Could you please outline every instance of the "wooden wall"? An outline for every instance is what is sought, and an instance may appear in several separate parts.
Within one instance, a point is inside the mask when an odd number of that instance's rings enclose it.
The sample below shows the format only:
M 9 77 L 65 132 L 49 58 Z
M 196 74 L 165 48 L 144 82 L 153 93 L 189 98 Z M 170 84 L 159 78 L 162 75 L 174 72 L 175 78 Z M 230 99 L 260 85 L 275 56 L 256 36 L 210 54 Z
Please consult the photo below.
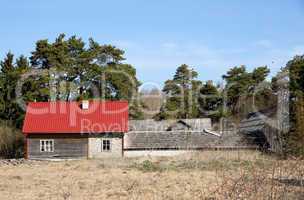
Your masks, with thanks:
M 27 139 L 28 158 L 31 159 L 55 158 L 82 158 L 87 157 L 88 153 L 88 137 L 86 136 L 82 136 L 79 134 L 36 134 L 34 135 L 28 135 Z M 54 152 L 40 152 L 40 140 L 42 139 L 53 139 L 54 141 Z

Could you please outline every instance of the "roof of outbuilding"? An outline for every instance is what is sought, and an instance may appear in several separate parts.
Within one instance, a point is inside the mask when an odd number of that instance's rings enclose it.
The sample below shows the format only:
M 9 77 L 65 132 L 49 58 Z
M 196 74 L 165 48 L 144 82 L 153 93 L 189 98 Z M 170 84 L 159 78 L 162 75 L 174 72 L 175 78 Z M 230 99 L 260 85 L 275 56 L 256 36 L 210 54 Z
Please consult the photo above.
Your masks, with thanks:
M 231 147 L 235 148 L 244 147 L 250 147 L 255 145 L 249 144 L 243 134 L 239 134 L 234 131 L 222 133 L 220 137 L 205 131 L 207 130 L 211 130 L 211 119 L 207 118 L 203 118 L 199 119 L 189 119 L 167 120 L 160 121 L 150 120 L 131 120 L 129 126 L 129 132 L 124 135 L 124 148 L 128 150 L 155 149 L 184 149 L 217 148 L 227 148 Z
M 89 102 L 89 108 L 86 110 L 81 108 L 79 102 L 65 102 L 61 101 L 47 102 L 33 102 L 28 104 L 23 129 L 24 134 L 33 133 L 41 134 L 48 133 L 92 133 L 115 132 L 128 132 L 128 101 L 103 101 L 95 100 Z
M 125 141 L 124 148 L 128 150 L 149 149 L 185 149 L 208 148 L 225 148 L 232 147 L 236 148 L 241 147 L 250 147 L 255 146 L 247 142 L 246 138 L 242 135 L 237 133 L 225 134 L 220 137 L 206 133 L 203 131 L 199 132 L 175 131 L 169 131 L 157 132 L 150 131 L 146 132 L 129 132 L 124 135 Z
M 181 124 L 185 126 L 188 130 L 195 131 L 203 131 L 203 129 L 211 129 L 211 119 L 209 118 L 202 118 L 198 119 L 178 119 L 172 120 L 174 119 L 168 120 L 156 121 L 152 119 L 142 120 L 130 120 L 129 129 L 129 131 L 156 131 L 154 132 L 161 131 L 167 131 L 173 129 L 179 124 Z

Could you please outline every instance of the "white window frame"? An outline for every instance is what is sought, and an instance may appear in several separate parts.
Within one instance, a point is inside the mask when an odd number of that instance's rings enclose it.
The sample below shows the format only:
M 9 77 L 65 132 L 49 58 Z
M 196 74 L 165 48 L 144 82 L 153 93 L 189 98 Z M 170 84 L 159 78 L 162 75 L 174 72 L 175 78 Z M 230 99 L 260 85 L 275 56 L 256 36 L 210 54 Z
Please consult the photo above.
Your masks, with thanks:
M 102 139 L 101 142 L 101 152 L 111 152 L 112 150 L 112 143 L 111 139 Z M 109 141 L 109 150 L 104 150 L 104 141 Z
M 40 140 L 40 152 L 54 152 L 54 140 L 52 139 L 43 139 L 45 140 Z

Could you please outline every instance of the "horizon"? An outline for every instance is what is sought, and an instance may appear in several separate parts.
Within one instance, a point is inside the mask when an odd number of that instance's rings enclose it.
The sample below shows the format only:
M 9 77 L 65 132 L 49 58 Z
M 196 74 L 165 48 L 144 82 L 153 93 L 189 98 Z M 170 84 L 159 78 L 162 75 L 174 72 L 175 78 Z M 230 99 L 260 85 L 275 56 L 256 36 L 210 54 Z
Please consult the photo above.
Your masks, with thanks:
M 299 22 L 304 20 L 303 10 L 304 4 L 299 0 L 277 3 L 273 0 L 265 2 L 260 0 L 253 2 L 243 2 L 239 0 L 221 3 L 220 1 L 213 2 L 189 1 L 176 2 L 171 0 L 163 2 L 164 1 L 143 2 L 134 0 L 126 2 L 101 2 L 97 1 L 71 3 L 71 1 L 61 2 L 57 1 L 47 2 L 28 1 L 24 2 L 11 1 L 3 3 L 0 15 L 4 29 L 0 30 L 0 60 L 9 50 L 18 57 L 22 54 L 29 57 L 35 46 L 36 40 L 45 39 L 52 41 L 61 33 L 65 33 L 67 37 L 74 35 L 83 38 L 85 42 L 91 37 L 101 44 L 111 44 L 125 51 L 126 62 L 136 68 L 138 77 L 140 81 L 147 84 L 163 86 L 164 81 L 171 79 L 177 67 L 182 64 L 186 64 L 195 69 L 199 74 L 198 79 L 203 81 L 212 80 L 216 83 L 222 81 L 221 76 L 227 72 L 231 67 L 245 65 L 250 70 L 256 67 L 267 65 L 271 71 L 270 76 L 274 75 L 290 60 L 297 55 L 304 54 L 304 39 L 301 35 L 304 29 Z M 19 14 L 9 17 L 13 10 Z M 105 7 L 114 9 L 101 9 Z M 55 13 L 50 15 L 44 13 Z

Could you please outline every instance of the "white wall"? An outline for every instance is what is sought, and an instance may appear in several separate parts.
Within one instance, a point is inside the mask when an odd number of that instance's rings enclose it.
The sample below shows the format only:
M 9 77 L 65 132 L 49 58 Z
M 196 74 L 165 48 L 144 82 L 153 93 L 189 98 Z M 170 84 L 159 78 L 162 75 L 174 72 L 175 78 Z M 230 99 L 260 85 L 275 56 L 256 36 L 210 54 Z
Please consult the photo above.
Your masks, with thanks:
M 127 157 L 134 157 L 151 156 L 173 156 L 189 153 L 192 151 L 182 150 L 134 150 L 130 151 L 126 150 L 128 151 L 124 151 L 124 156 Z
M 89 138 L 88 151 L 88 157 L 91 158 L 97 158 L 116 157 L 122 157 L 122 138 L 116 137 L 92 137 L 94 138 Z M 111 151 L 107 152 L 102 152 L 101 149 L 101 145 L 102 139 L 106 139 L 111 141 Z

